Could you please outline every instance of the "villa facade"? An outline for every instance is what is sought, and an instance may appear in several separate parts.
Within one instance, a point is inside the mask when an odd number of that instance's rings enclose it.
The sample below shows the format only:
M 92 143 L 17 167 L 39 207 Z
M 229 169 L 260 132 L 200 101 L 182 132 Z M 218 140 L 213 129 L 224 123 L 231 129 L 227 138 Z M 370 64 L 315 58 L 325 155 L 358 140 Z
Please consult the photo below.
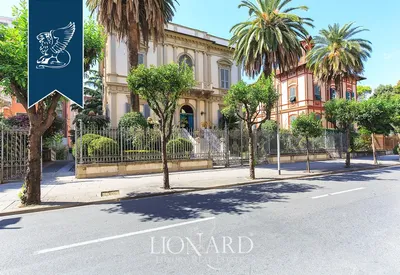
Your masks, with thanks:
M 333 128 L 333 126 L 325 120 L 324 113 L 324 105 L 326 101 L 336 98 L 357 99 L 357 82 L 366 78 L 359 76 L 354 76 L 342 79 L 342 93 L 339 95 L 334 83 L 322 83 L 318 81 L 310 70 L 306 68 L 305 53 L 300 60 L 298 66 L 291 71 L 283 73 L 277 72 L 275 80 L 275 84 L 277 89 L 280 94 L 279 103 L 279 113 L 278 117 L 281 127 L 287 129 L 291 128 L 291 123 L 301 114 L 314 112 L 322 121 L 324 128 Z M 276 108 L 271 114 L 271 118 L 276 120 Z
M 197 130 L 204 127 L 217 126 L 220 121 L 223 104 L 223 98 L 230 87 L 241 79 L 241 69 L 232 61 L 233 49 L 228 47 L 228 40 L 211 35 L 206 32 L 171 23 L 166 26 L 164 42 L 154 47 L 151 41 L 147 50 L 142 46 L 139 56 L 139 63 L 148 67 L 152 65 L 157 66 L 172 63 L 186 62 L 192 68 L 197 85 L 179 100 L 174 119 L 174 124 L 180 126 L 183 122 L 188 130 Z M 128 50 L 125 42 L 117 40 L 115 36 L 109 36 L 107 40 L 105 58 L 101 68 L 104 79 L 104 111 L 110 118 L 112 127 L 116 127 L 121 117 L 126 113 L 131 111 L 130 95 L 126 80 L 129 71 Z M 150 117 L 156 119 L 155 115 L 149 107 L 144 99 L 140 99 L 140 110 L 146 118 Z

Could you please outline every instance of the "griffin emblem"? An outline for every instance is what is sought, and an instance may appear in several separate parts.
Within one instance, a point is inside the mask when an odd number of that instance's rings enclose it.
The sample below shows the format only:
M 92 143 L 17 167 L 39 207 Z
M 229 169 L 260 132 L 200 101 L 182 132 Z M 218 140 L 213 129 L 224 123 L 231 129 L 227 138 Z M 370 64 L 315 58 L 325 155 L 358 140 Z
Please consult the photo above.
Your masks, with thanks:
M 43 69 L 47 68 L 54 69 L 61 69 L 67 67 L 71 61 L 71 55 L 66 49 L 75 32 L 75 23 L 70 22 L 67 26 L 47 32 L 43 32 L 36 36 L 36 37 L 40 44 L 40 51 L 42 55 L 37 61 L 36 69 Z

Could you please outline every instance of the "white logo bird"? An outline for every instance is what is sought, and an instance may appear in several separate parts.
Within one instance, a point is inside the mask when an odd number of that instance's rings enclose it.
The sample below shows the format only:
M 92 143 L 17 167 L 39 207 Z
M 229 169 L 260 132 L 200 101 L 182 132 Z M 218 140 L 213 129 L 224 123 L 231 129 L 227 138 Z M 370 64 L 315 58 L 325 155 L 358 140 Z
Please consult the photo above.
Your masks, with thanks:
M 75 23 L 71 22 L 67 26 L 47 32 L 43 32 L 36 36 L 40 44 L 40 51 L 42 55 L 37 61 L 36 69 L 43 69 L 47 68 L 54 69 L 60 69 L 64 68 L 70 64 L 71 60 L 71 55 L 66 49 L 75 32 Z M 59 59 L 60 56 L 61 62 Z

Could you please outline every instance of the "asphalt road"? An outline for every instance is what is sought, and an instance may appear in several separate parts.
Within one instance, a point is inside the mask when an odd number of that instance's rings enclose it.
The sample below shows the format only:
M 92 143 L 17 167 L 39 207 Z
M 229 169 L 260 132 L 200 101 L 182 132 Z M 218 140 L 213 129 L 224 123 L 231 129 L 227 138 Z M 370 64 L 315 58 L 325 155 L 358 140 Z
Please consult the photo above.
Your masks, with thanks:
M 382 169 L 274 183 L 258 184 L 236 188 L 136 200 L 0 218 L 0 274 L 97 274 L 191 274 L 400 274 L 400 167 Z

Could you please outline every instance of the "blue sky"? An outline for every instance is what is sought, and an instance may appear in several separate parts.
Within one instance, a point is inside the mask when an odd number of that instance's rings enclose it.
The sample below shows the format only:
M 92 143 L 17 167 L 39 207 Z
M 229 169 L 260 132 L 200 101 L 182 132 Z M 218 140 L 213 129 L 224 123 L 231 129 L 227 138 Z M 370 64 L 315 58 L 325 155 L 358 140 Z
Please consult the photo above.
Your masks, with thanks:
M 314 29 L 309 29 L 310 35 L 316 35 L 321 28 L 326 28 L 329 24 L 338 23 L 342 24 L 353 21 L 358 25 L 368 28 L 371 31 L 359 34 L 364 38 L 370 40 L 373 44 L 373 50 L 372 57 L 366 63 L 366 69 L 364 74 L 367 78 L 362 84 L 371 86 L 375 88 L 380 84 L 395 84 L 400 78 L 400 21 L 399 19 L 400 1 L 396 0 L 382 0 L 380 5 L 372 4 L 370 0 L 337 0 L 333 1 L 321 0 L 293 0 L 290 6 L 301 5 L 305 5 L 309 7 L 309 12 L 301 12 L 301 15 L 313 18 L 315 27 Z M 206 31 L 211 34 L 227 38 L 231 37 L 229 31 L 232 26 L 238 22 L 246 20 L 248 17 L 245 9 L 237 9 L 240 0 L 178 0 L 180 4 L 177 9 L 173 22 Z M 17 4 L 20 0 L 0 0 L 0 16 L 11 16 L 11 6 Z

